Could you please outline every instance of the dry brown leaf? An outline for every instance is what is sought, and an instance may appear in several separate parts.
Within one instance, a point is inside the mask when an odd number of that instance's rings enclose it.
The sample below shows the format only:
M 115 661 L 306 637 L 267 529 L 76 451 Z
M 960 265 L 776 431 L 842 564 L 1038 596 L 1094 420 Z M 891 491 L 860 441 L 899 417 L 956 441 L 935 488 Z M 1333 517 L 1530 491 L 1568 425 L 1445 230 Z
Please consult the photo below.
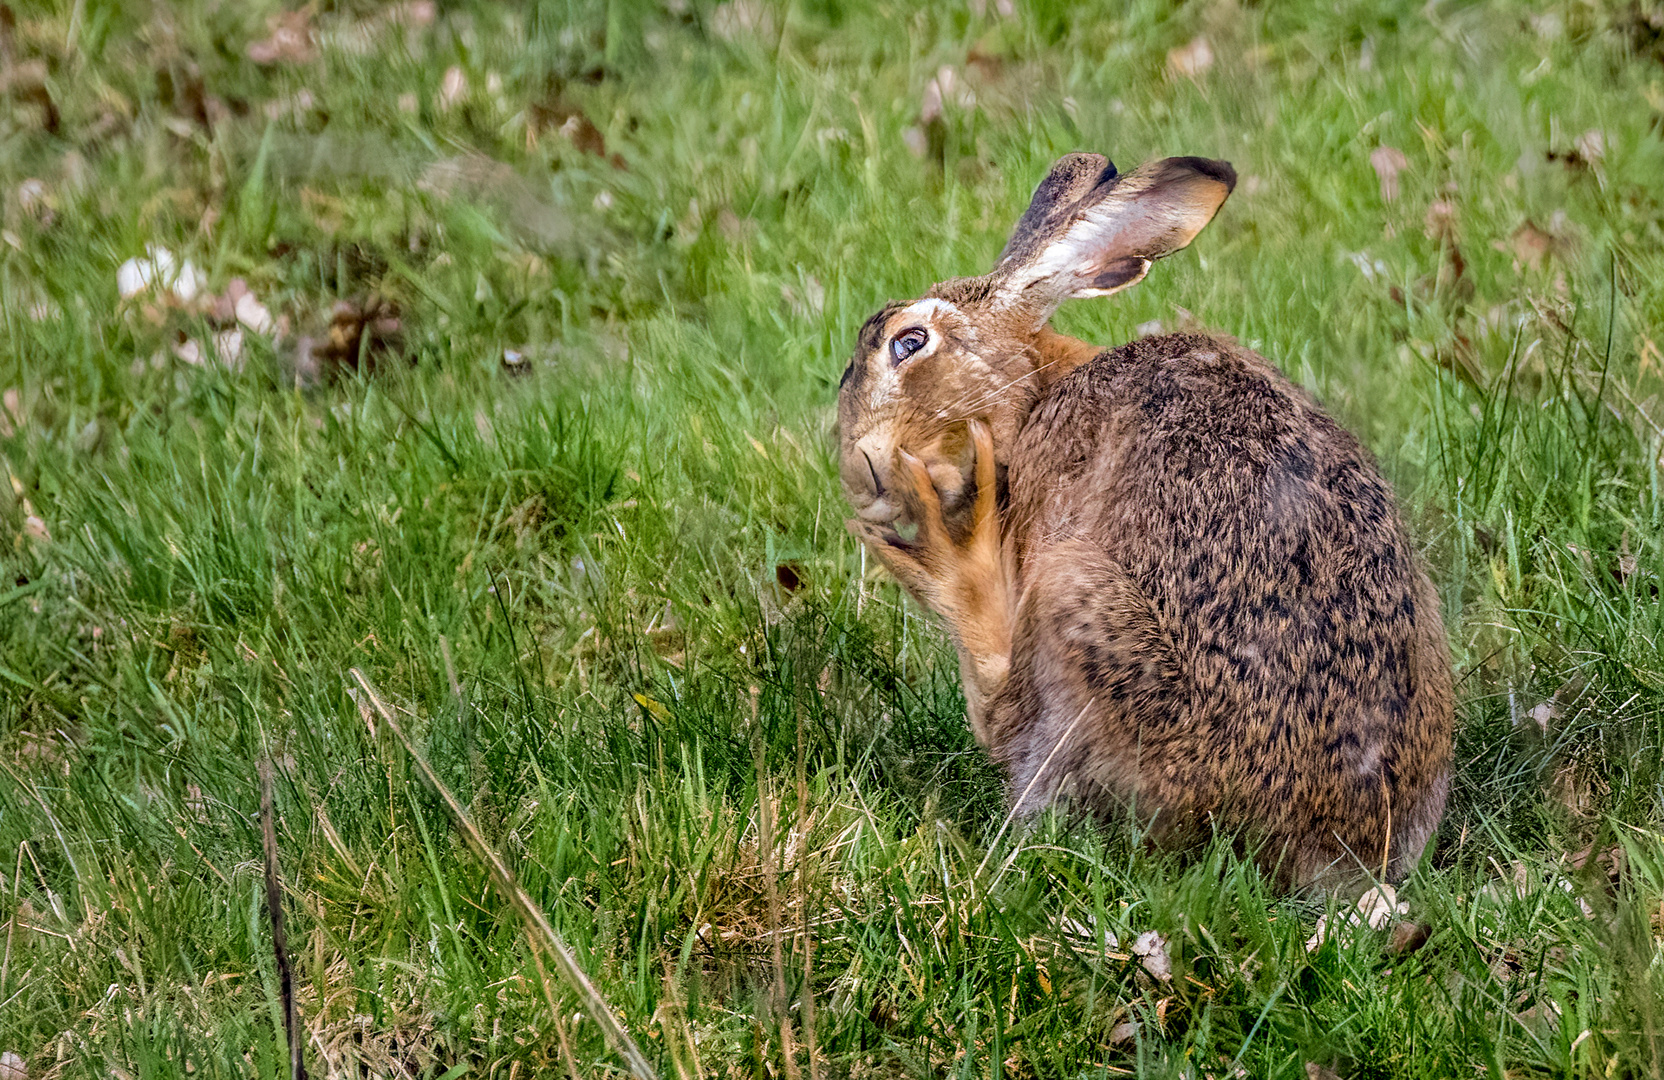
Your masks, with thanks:
M 1377 175 L 1382 199 L 1389 203 L 1395 202 L 1399 195 L 1400 189 L 1398 178 L 1400 173 L 1408 167 L 1409 162 L 1403 152 L 1394 147 L 1384 145 L 1375 149 L 1370 156 L 1370 162 Z
M 57 132 L 60 125 L 60 115 L 47 85 L 49 70 L 45 60 L 35 59 L 19 62 L 15 59 L 13 41 L 16 24 L 15 14 L 9 6 L 0 3 L 0 95 L 10 95 L 19 100 L 37 104 L 42 109 L 42 126 L 49 132 Z
M 582 152 L 606 159 L 615 169 L 626 169 L 626 164 L 620 155 L 608 152 L 604 135 L 582 110 L 557 94 L 547 101 L 532 103 L 527 110 L 527 138 L 533 142 L 545 131 L 556 131 Z
M 1590 129 L 1575 138 L 1571 149 L 1563 151 L 1549 149 L 1544 156 L 1551 162 L 1558 162 L 1568 169 L 1594 169 L 1599 167 L 1603 161 L 1605 153 L 1605 141 L 1604 132 L 1599 129 Z
M 1315 1062 L 1308 1061 L 1304 1066 L 1309 1080 L 1343 1080 L 1336 1072 Z
M 1517 227 L 1506 242 L 1498 241 L 1493 244 L 1496 249 L 1513 255 L 1515 272 L 1539 269 L 1549 260 L 1560 255 L 1565 245 L 1563 240 L 1552 232 L 1544 230 L 1528 219 Z
M 1429 239 L 1443 241 L 1453 239 L 1455 232 L 1456 207 L 1450 201 L 1441 199 L 1430 204 L 1424 218 L 1424 230 Z
M 1203 75 L 1213 66 L 1216 57 L 1206 36 L 1199 35 L 1186 44 L 1170 50 L 1167 57 L 1167 65 L 1169 73 L 1176 77 L 1196 79 Z
M 11 1051 L 0 1053 L 0 1080 L 28 1080 L 28 1072 L 25 1061 L 19 1054 Z
M 1432 930 L 1428 924 L 1411 920 L 1402 920 L 1395 923 L 1386 951 L 1393 956 L 1406 955 L 1420 949 L 1429 939 Z

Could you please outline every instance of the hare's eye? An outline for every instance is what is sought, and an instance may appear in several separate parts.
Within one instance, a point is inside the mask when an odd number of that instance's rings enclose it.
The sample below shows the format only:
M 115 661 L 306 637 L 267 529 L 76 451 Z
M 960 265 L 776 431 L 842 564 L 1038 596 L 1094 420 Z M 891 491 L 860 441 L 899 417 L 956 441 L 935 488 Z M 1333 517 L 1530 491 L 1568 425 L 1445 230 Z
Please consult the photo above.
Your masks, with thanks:
M 899 364 L 909 358 L 927 344 L 929 339 L 928 332 L 921 328 L 910 328 L 897 335 L 891 342 L 891 351 L 893 364 Z

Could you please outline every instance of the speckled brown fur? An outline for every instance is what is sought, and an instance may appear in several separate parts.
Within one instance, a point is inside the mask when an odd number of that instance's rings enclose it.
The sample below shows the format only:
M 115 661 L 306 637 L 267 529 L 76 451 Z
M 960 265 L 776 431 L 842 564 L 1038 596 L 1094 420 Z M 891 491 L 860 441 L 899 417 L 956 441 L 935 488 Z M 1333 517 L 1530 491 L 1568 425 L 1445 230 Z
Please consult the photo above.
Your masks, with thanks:
M 1018 606 L 1008 682 L 990 703 L 989 746 L 1009 773 L 1014 795 L 1026 789 L 1070 722 L 1084 709 L 1082 727 L 1054 757 L 1023 810 L 1044 806 L 1060 783 L 1087 804 L 1124 803 L 1165 831 L 1188 831 L 1213 814 L 1253 826 L 1295 880 L 1314 880 L 1336 869 L 1404 871 L 1442 814 L 1451 735 L 1451 679 L 1437 600 L 1406 537 L 1389 490 L 1358 443 L 1261 358 L 1227 341 L 1196 334 L 1144 339 L 1103 354 L 1058 383 L 1030 414 L 1010 454 L 1006 540 L 1016 548 Z
M 1045 235 L 1016 235 L 993 275 L 947 283 L 931 293 L 953 307 L 891 305 L 866 331 L 856 361 L 888 388 L 840 398 L 846 487 L 864 519 L 851 526 L 920 601 L 943 617 L 959 649 L 972 730 L 1006 771 L 1013 808 L 1028 815 L 1060 798 L 1107 816 L 1130 812 L 1158 838 L 1176 842 L 1221 827 L 1246 836 L 1285 883 L 1335 885 L 1382 873 L 1395 880 L 1415 862 L 1443 812 L 1451 752 L 1452 679 L 1437 598 L 1405 534 L 1390 490 L 1359 443 L 1261 357 L 1226 339 L 1194 334 L 1146 338 L 1103 353 L 1048 330 L 1044 320 L 1065 295 L 1098 295 L 1106 281 L 1136 280 L 1169 246 L 1128 247 L 1126 235 L 1190 238 L 1213 214 L 1200 181 L 1230 172 L 1166 164 L 1133 175 L 1147 181 L 1117 207 L 1110 183 L 1077 154 L 1035 196 L 1080 200 L 1025 214 Z M 916 322 L 933 334 L 925 365 L 892 362 L 886 347 Z M 919 533 L 903 541 L 894 521 L 912 520 Z

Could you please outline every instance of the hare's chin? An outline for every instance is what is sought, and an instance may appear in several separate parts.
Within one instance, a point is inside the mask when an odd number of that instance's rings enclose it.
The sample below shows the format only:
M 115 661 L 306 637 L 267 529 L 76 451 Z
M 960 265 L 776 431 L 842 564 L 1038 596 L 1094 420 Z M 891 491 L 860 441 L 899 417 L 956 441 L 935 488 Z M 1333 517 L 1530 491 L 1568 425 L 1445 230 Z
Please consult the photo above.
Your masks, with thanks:
M 901 508 L 887 499 L 880 498 L 856 510 L 858 516 L 864 520 L 876 523 L 888 523 L 897 520 L 902 512 Z

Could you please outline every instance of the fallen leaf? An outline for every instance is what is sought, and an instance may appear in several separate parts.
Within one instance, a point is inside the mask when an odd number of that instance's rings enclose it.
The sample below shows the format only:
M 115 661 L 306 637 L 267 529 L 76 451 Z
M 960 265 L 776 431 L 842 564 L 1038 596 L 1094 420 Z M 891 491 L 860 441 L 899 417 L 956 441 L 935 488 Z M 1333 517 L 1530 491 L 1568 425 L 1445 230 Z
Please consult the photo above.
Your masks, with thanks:
M 1522 269 L 1536 269 L 1557 252 L 1560 243 L 1554 235 L 1538 227 L 1528 219 L 1516 228 L 1506 244 L 1499 242 L 1495 245 L 1499 250 L 1511 253 L 1514 258 L 1514 268 L 1517 273 Z
M 559 131 L 580 151 L 600 157 L 607 157 L 604 136 L 596 125 L 583 112 L 575 111 L 560 125 Z
M 626 169 L 626 164 L 620 155 L 608 152 L 604 135 L 582 110 L 556 93 L 546 101 L 532 103 L 527 110 L 527 132 L 529 140 L 535 141 L 543 131 L 554 131 L 566 138 L 573 146 L 582 152 L 606 159 L 616 169 Z
M 1399 920 L 1394 926 L 1386 951 L 1392 956 L 1405 955 L 1418 950 L 1428 941 L 1431 933 L 1431 927 L 1425 923 L 1409 920 Z
M 261 334 L 268 334 L 274 329 L 274 322 L 270 311 L 250 292 L 245 291 L 235 299 L 233 311 L 236 321 L 253 332 Z
M 53 134 L 59 130 L 61 117 L 47 84 L 49 70 L 46 61 L 39 59 L 16 62 L 13 55 L 12 40 L 16 25 L 15 15 L 9 6 L 0 3 L 0 96 L 9 95 L 20 101 L 34 103 L 42 109 L 42 127 Z
M 130 299 L 152 288 L 160 287 L 168 298 L 182 304 L 188 304 L 195 300 L 205 287 L 206 277 L 187 259 L 180 263 L 171 251 L 159 245 L 147 245 L 147 257 L 129 259 L 118 268 L 117 277 L 118 291 L 123 299 Z
M 1605 139 L 1603 131 L 1599 129 L 1590 129 L 1575 138 L 1571 149 L 1563 151 L 1552 149 L 1546 150 L 1545 157 L 1551 162 L 1557 162 L 1572 170 L 1597 168 L 1603 162 L 1605 151 Z
M 361 302 L 343 301 L 334 304 L 326 346 L 320 353 L 322 358 L 356 368 L 362 363 L 371 364 L 381 356 L 393 351 L 402 345 L 402 325 L 397 306 L 383 298 L 373 295 Z
M 1605 147 L 1604 133 L 1599 129 L 1592 129 L 1585 132 L 1574 140 L 1574 149 L 1583 159 L 1587 164 L 1594 165 L 1600 163 L 1604 159 Z
M 280 13 L 266 18 L 268 37 L 247 45 L 246 54 L 255 63 L 265 65 L 284 63 L 297 64 L 311 62 L 317 55 L 310 24 L 311 8 L 307 7 L 296 11 Z
M 11 1051 L 0 1053 L 0 1080 L 28 1080 L 28 1073 L 25 1061 L 19 1054 Z
M 1397 900 L 1395 889 L 1390 885 L 1382 883 L 1365 892 L 1356 905 L 1356 910 L 1364 922 L 1372 929 L 1379 930 L 1385 928 L 1395 914 L 1408 914 L 1409 909 L 1408 905 Z
M 1443 241 L 1453 239 L 1455 232 L 1456 207 L 1451 202 L 1441 199 L 1430 204 L 1424 218 L 1424 229 L 1428 238 L 1437 241 Z
M 1199 35 L 1186 44 L 1169 51 L 1167 58 L 1167 66 L 1170 73 L 1176 77 L 1197 78 L 1206 73 L 1214 64 L 1215 56 L 1210 44 L 1205 36 Z
M 1370 162 L 1377 175 L 1382 199 L 1388 203 L 1395 202 L 1399 195 L 1400 189 L 1398 178 L 1400 173 L 1407 168 L 1409 163 L 1403 152 L 1394 147 L 1384 145 L 1376 148 L 1371 154 Z
M 449 110 L 461 102 L 468 92 L 468 81 L 465 73 L 460 66 L 452 65 L 443 73 L 438 98 L 438 103 L 441 110 Z
M 1149 930 L 1136 937 L 1131 947 L 1131 952 L 1138 957 L 1145 971 L 1159 982 L 1170 982 L 1172 978 L 1171 961 L 1167 949 L 1167 939 L 1154 930 Z
M 41 542 L 50 542 L 51 535 L 43 519 L 38 516 L 32 514 L 25 517 L 24 525 L 24 533 L 32 539 Z
M 18 185 L 15 196 L 16 204 L 21 211 L 33 217 L 42 224 L 50 224 L 52 217 L 52 208 L 47 188 L 44 182 L 37 178 L 27 178 Z
M 1307 1061 L 1304 1066 L 1309 1080 L 1341 1080 L 1340 1076 L 1334 1071 L 1315 1062 Z
M 205 355 L 202 347 L 199 342 L 192 338 L 181 335 L 181 339 L 175 342 L 172 347 L 173 355 L 183 362 L 195 366 L 201 366 L 205 360 Z
M 662 703 L 646 695 L 633 692 L 632 697 L 639 706 L 646 711 L 655 719 L 661 721 L 668 720 L 672 715 L 669 709 Z
M 941 87 L 938 79 L 932 78 L 927 83 L 921 99 L 921 106 L 919 114 L 919 120 L 921 124 L 928 124 L 941 118 L 943 110 L 943 101 Z
M 1109 1035 L 1109 1042 L 1113 1045 L 1131 1041 L 1136 1038 L 1141 1025 L 1135 1021 L 1127 1021 L 1119 1024 L 1112 1029 Z
M 214 353 L 222 364 L 233 370 L 240 369 L 244 354 L 244 335 L 240 328 L 235 327 L 216 332 L 212 339 Z
M 1352 909 L 1336 911 L 1332 919 L 1327 915 L 1320 917 L 1313 933 L 1304 945 L 1308 952 L 1314 952 L 1341 928 L 1367 926 L 1375 930 L 1383 929 L 1398 915 L 1409 914 L 1409 905 L 1398 900 L 1393 886 L 1383 883 L 1366 891 Z
M 24 414 L 19 391 L 13 387 L 5 390 L 0 396 L 0 437 L 10 437 L 24 426 Z

